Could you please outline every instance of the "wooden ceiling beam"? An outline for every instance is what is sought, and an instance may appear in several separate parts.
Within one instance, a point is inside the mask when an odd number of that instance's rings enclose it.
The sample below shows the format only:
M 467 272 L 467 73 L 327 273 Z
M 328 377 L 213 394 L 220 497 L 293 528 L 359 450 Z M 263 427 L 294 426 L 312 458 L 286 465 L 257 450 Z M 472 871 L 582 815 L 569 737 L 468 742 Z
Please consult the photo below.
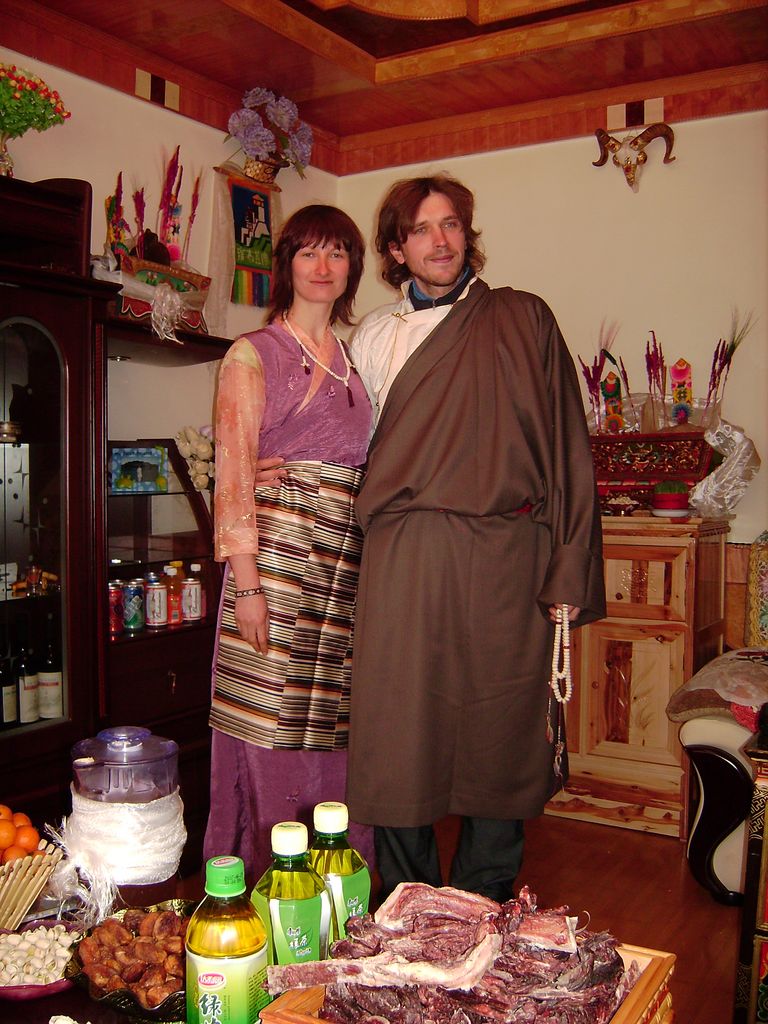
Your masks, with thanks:
M 534 101 L 404 125 L 395 129 L 383 129 L 346 136 L 339 139 L 340 152 L 365 149 L 392 142 L 418 141 L 427 137 L 442 135 L 522 121 L 529 118 L 635 101 L 639 98 L 649 98 L 730 86 L 734 87 L 751 83 L 765 83 L 768 79 L 768 62 L 761 62 L 744 67 L 727 68 L 712 72 L 703 72 L 592 91 L 584 93 Z
M 525 25 L 470 37 L 445 44 L 378 59 L 278 0 L 221 0 L 225 4 L 324 59 L 331 61 L 362 80 L 375 85 L 418 79 L 442 72 L 607 38 L 661 29 L 676 25 L 768 6 L 767 0 L 656 0 L 636 0 L 617 6 L 558 17 L 533 25 Z M 468 17 L 480 25 L 506 18 L 565 7 L 563 0 L 467 0 Z M 311 0 L 319 7 L 339 6 L 334 0 Z M 297 83 L 297 92 L 301 92 L 301 83 Z M 342 0 L 348 7 L 351 0 Z
M 435 119 L 401 127 L 350 135 L 339 139 L 332 172 L 340 176 L 418 162 L 432 162 L 452 157 L 593 134 L 597 127 L 606 127 L 607 106 L 660 96 L 665 97 L 665 115 L 673 124 L 675 107 L 684 111 L 684 120 L 764 108 L 768 102 L 768 61 L 750 65 L 660 79 L 555 98 L 542 102 L 528 102 L 470 114 Z M 322 156 L 332 156 L 330 146 Z
M 351 7 L 379 16 L 405 20 L 441 20 L 457 18 L 465 18 L 475 24 L 483 25 L 509 19 L 527 16 L 549 10 L 572 6 L 572 0 L 417 0 L 331 0 L 308 0 L 316 7 L 324 12 L 346 7 Z
M 226 5 L 324 59 L 339 65 L 351 73 L 370 83 L 375 83 L 376 61 L 372 56 L 341 37 L 294 10 L 279 0 L 220 0 Z
M 466 0 L 466 17 L 477 25 L 484 25 L 503 20 L 525 16 L 572 5 L 564 0 Z
M 466 0 L 418 0 L 418 4 L 411 0 L 349 0 L 347 5 L 367 13 L 398 20 L 415 21 L 443 20 L 466 17 Z
M 380 84 L 417 79 L 442 72 L 597 40 L 665 28 L 676 25 L 768 6 L 765 0 L 676 0 L 675 4 L 667 0 L 638 0 L 630 3 L 552 20 L 536 25 L 528 25 L 469 38 L 444 45 L 377 60 L 375 68 L 375 84 Z

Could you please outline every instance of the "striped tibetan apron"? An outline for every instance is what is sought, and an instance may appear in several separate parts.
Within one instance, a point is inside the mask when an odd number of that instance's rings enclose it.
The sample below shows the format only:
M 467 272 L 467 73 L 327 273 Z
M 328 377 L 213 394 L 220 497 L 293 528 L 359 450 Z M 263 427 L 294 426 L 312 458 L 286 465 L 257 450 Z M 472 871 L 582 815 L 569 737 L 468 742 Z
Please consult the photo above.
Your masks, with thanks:
M 240 635 L 234 619 L 234 577 L 227 572 L 221 603 L 210 725 L 217 730 L 261 747 L 279 749 L 334 750 L 347 748 L 348 733 L 353 615 L 363 537 L 354 515 L 354 500 L 362 481 L 362 470 L 321 462 L 294 462 L 284 465 L 287 473 L 279 488 L 256 488 L 256 512 L 259 537 L 258 570 L 269 608 L 269 653 L 265 657 L 253 649 Z

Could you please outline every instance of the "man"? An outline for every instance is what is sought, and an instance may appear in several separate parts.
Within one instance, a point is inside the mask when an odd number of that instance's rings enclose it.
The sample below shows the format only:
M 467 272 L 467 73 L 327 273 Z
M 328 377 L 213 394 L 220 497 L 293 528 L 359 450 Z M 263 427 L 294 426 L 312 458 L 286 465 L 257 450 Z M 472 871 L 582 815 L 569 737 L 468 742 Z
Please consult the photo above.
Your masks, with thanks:
M 404 292 L 401 301 L 364 317 L 352 340 L 352 356 L 379 415 L 356 512 L 365 536 L 356 615 L 347 799 L 352 820 L 373 824 L 383 898 L 403 879 L 443 885 L 432 824 L 450 813 L 463 816 L 460 838 L 448 883 L 501 900 L 509 898 L 522 858 L 523 819 L 539 815 L 559 782 L 555 756 L 557 705 L 548 695 L 556 607 L 566 605 L 575 626 L 605 614 L 600 527 L 589 442 L 575 369 L 551 311 L 539 297 L 507 288 L 492 290 L 476 276 L 485 263 L 473 224 L 473 194 L 455 179 L 442 175 L 396 182 L 381 206 L 376 242 L 386 281 Z

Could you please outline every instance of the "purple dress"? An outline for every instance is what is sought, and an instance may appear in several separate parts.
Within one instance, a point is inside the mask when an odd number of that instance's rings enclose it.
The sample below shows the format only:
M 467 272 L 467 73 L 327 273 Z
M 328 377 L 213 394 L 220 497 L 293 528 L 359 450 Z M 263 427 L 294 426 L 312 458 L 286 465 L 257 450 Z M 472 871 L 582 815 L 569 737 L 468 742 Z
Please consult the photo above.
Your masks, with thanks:
M 305 405 L 313 373 L 319 373 L 289 334 L 276 324 L 236 341 L 222 363 L 217 402 L 217 470 L 216 525 L 217 558 L 258 550 L 259 575 L 270 607 L 270 653 L 263 657 L 240 638 L 234 619 L 234 581 L 227 570 L 219 614 L 218 642 L 213 665 L 211 807 L 203 855 L 235 854 L 244 858 L 249 884 L 254 884 L 270 863 L 270 827 L 280 820 L 302 820 L 311 831 L 312 808 L 322 800 L 345 800 L 352 618 L 361 540 L 352 505 L 361 477 L 371 426 L 370 402 L 356 373 L 351 374 L 348 387 L 327 373 Z M 254 459 L 274 455 L 285 458 L 288 478 L 279 489 L 264 487 L 253 492 Z M 371 828 L 350 823 L 350 841 L 372 865 L 373 853 Z M 330 368 L 342 378 L 347 367 L 339 349 Z

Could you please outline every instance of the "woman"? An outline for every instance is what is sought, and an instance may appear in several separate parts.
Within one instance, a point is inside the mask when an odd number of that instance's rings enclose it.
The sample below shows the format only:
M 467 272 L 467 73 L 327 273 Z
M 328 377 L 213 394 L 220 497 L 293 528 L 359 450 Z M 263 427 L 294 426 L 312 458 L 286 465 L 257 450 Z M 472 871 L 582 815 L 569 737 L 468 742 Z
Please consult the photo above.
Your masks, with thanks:
M 211 809 L 204 845 L 205 857 L 226 853 L 242 856 L 251 882 L 255 882 L 270 862 L 270 828 L 276 821 L 296 819 L 311 825 L 312 806 L 320 800 L 345 800 L 352 620 L 361 541 L 352 506 L 362 475 L 373 416 L 366 393 L 332 324 L 348 323 L 363 267 L 364 241 L 350 217 L 334 207 L 315 205 L 298 210 L 286 223 L 275 249 L 271 309 L 267 327 L 237 339 L 223 359 L 218 385 L 216 435 L 215 556 L 227 562 L 213 672 Z M 256 459 L 280 454 L 287 459 L 281 487 L 254 487 Z M 349 840 L 368 857 L 373 856 L 370 829 L 351 827 Z

